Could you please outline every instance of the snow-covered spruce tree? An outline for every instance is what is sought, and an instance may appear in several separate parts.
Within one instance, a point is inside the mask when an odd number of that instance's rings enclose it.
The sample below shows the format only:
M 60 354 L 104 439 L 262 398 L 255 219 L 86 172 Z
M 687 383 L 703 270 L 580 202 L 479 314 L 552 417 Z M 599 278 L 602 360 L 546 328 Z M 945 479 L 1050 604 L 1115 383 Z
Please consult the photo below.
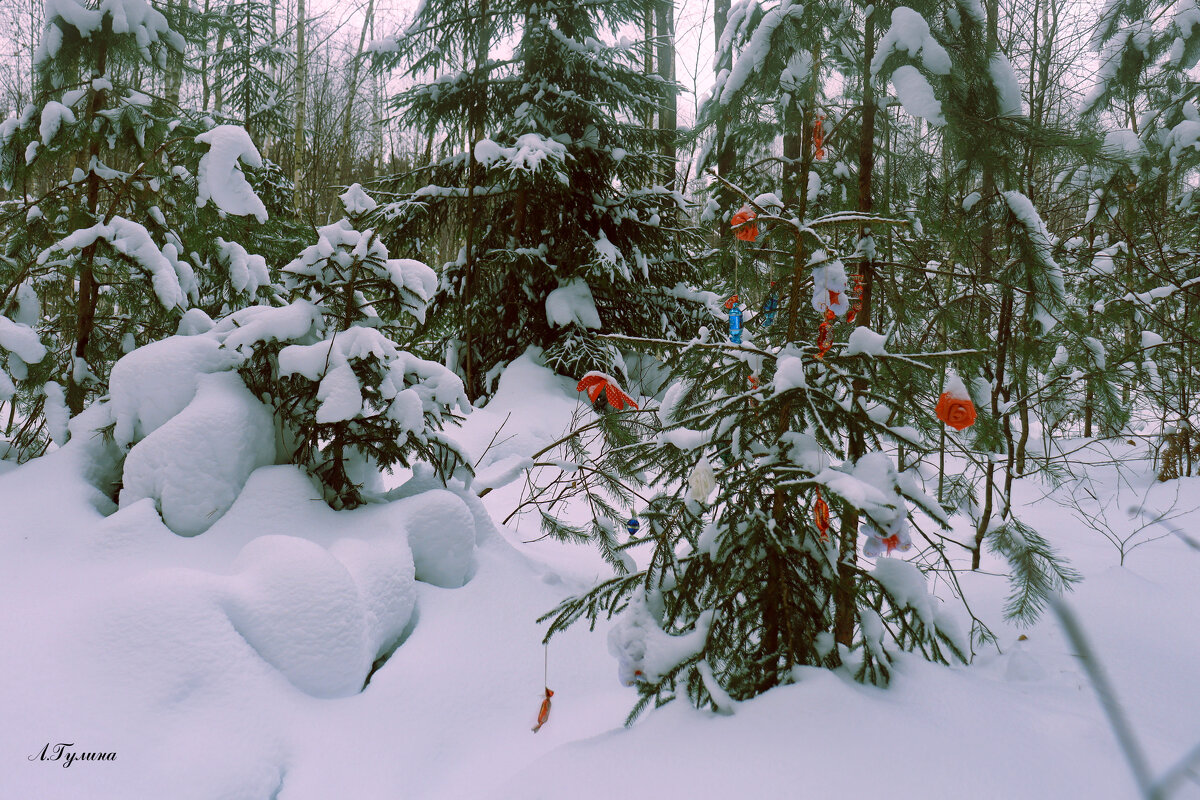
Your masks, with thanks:
M 708 315 L 689 289 L 696 276 L 687 256 L 697 243 L 697 233 L 686 225 L 682 195 L 661 185 L 664 166 L 656 153 L 659 135 L 641 122 L 664 91 L 660 78 L 640 72 L 634 47 L 604 43 L 605 34 L 640 19 L 647 5 L 643 0 L 573 3 L 496 0 L 468 4 L 430 0 L 402 37 L 376 49 L 393 49 L 408 58 L 419 84 L 394 99 L 403 120 L 433 140 L 443 137 L 443 157 L 387 184 L 403 196 L 380 207 L 393 241 L 432 243 L 441 235 L 449 242 L 429 331 L 450 344 L 472 396 L 487 392 L 498 368 L 534 345 L 544 348 L 547 363 L 564 374 L 578 376 L 595 369 L 621 377 L 625 370 L 617 347 L 596 337 L 599 332 L 651 336 L 680 333 Z M 492 50 L 516 44 L 512 57 L 492 57 Z M 467 69 L 460 71 L 459 54 L 468 53 Z
M 104 394 L 111 363 L 137 345 L 174 333 L 183 309 L 199 304 L 215 315 L 252 301 L 268 276 L 253 263 L 240 269 L 227 243 L 247 240 L 247 233 L 268 217 L 243 171 L 262 166 L 256 149 L 242 128 L 212 125 L 212 121 L 186 112 L 157 94 L 174 79 L 167 54 L 183 52 L 184 42 L 160 12 L 142 0 L 107 0 L 94 9 L 72 0 L 54 0 L 47 4 L 46 26 L 35 64 L 40 88 L 33 103 L 0 125 L 0 180 L 17 198 L 6 205 L 0 225 L 8 234 L 0 267 L 1 304 L 9 305 L 20 292 L 23 304 L 40 303 L 39 325 L 51 353 L 17 383 L 22 427 L 16 437 L 22 450 L 37 453 L 47 438 L 41 410 L 47 382 L 63 386 L 70 413 L 78 413 L 90 398 Z
M 879 560 L 873 569 L 858 558 L 839 569 L 839 522 L 828 511 L 840 503 L 860 511 L 869 556 L 909 548 L 915 538 L 909 503 L 941 522 L 946 517 L 912 471 L 899 473 L 884 446 L 899 439 L 912 443 L 915 431 L 890 428 L 885 421 L 897 403 L 891 396 L 856 388 L 871 361 L 909 368 L 921 363 L 921 356 L 892 357 L 870 343 L 882 340 L 864 328 L 865 335 L 818 358 L 817 347 L 793 344 L 779 350 L 706 342 L 683 343 L 669 363 L 675 379 L 659 409 L 633 413 L 647 429 L 637 443 L 609 450 L 588 473 L 658 476 L 649 486 L 637 486 L 639 532 L 616 549 L 650 548 L 649 563 L 562 604 L 551 615 L 550 637 L 580 618 L 620 614 L 609 640 L 627 683 L 636 683 L 641 698 L 633 713 L 684 694 L 695 704 L 719 709 L 799 678 L 801 666 L 842 667 L 861 680 L 886 684 L 896 652 L 912 650 L 940 663 L 965 658 L 966 645 L 935 600 L 927 595 L 919 566 L 903 559 Z M 847 442 L 857 435 L 868 446 L 856 463 L 844 457 Z M 943 543 L 930 533 L 926 553 L 936 560 Z M 851 620 L 844 644 L 835 636 L 844 619 Z M 759 375 L 760 389 L 746 382 L 750 373 Z M 619 518 L 606 521 L 609 529 L 622 525 Z
M 454 419 L 454 409 L 467 407 L 461 380 L 444 366 L 415 357 L 398 343 L 411 340 L 413 322 L 424 321 L 426 305 L 436 289 L 437 278 L 428 266 L 410 259 L 391 259 L 378 234 L 362 226 L 364 218 L 375 210 L 375 204 L 356 183 L 341 196 L 348 217 L 318 230 L 318 240 L 283 270 L 291 294 L 294 323 L 255 343 L 240 372 L 250 390 L 273 406 L 289 443 L 291 458 L 320 481 L 328 503 L 336 509 L 357 507 L 378 487 L 372 484 L 378 469 L 409 465 L 415 457 L 431 465 L 445 479 L 467 463 L 453 442 L 439 433 L 443 424 Z
M 931 371 L 922 355 L 889 356 L 883 336 L 859 326 L 842 346 L 825 327 L 816 346 L 800 333 L 804 316 L 828 323 L 846 313 L 852 303 L 833 231 L 849 221 L 889 222 L 872 215 L 808 216 L 808 191 L 795 192 L 794 203 L 781 207 L 777 196 L 753 199 L 731 184 L 756 213 L 760 235 L 790 252 L 789 296 L 768 338 L 779 342 L 760 349 L 747 333 L 741 345 L 699 339 L 679 344 L 669 363 L 674 381 L 658 410 L 640 412 L 639 423 L 650 429 L 636 444 L 617 443 L 586 469 L 606 475 L 655 476 L 648 487 L 638 487 L 640 530 L 617 550 L 647 545 L 652 552 L 647 567 L 612 579 L 550 612 L 550 636 L 582 617 L 621 613 L 609 641 L 625 679 L 638 685 L 640 700 L 633 713 L 685 693 L 695 704 L 719 709 L 799 678 L 799 666 L 843 667 L 859 679 L 886 684 L 895 653 L 911 649 L 934 661 L 965 660 L 966 645 L 926 590 L 919 566 L 903 560 L 882 560 L 869 570 L 858 553 L 858 536 L 865 533 L 862 554 L 871 557 L 912 547 L 910 501 L 943 526 L 945 513 L 923 490 L 914 472 L 899 472 L 885 447 L 899 441 L 921 448 L 919 433 L 888 424 L 901 405 L 900 395 L 876 388 L 871 367 Z M 799 175 L 808 175 L 814 159 L 812 136 L 818 77 L 811 69 L 797 78 L 800 131 Z M 927 533 L 929 559 L 944 560 L 942 539 Z M 805 19 L 784 2 L 781 17 L 802 26 Z M 745 53 L 751 64 L 765 51 L 767 39 Z

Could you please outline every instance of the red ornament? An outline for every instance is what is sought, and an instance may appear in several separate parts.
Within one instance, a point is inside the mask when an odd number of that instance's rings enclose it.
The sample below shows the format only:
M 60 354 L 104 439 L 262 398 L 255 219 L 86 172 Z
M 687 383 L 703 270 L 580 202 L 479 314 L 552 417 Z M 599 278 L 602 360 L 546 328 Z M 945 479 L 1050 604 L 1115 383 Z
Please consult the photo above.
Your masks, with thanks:
M 976 411 L 971 401 L 964 397 L 943 393 L 940 397 L 935 410 L 938 419 L 957 430 L 961 430 L 971 426 L 976 420 Z
M 822 360 L 827 351 L 832 347 L 832 323 L 837 319 L 836 315 L 831 309 L 827 308 L 825 313 L 825 317 L 818 329 L 817 345 L 818 351 L 818 359 Z M 831 292 L 831 295 L 837 293 Z
M 579 382 L 577 386 L 577 391 L 587 391 L 590 402 L 595 403 L 603 390 L 609 404 L 619 411 L 624 409 L 627 404 L 634 409 L 638 408 L 637 404 L 622 390 L 614 379 L 603 373 L 593 371 L 586 374 Z
M 825 154 L 823 146 L 824 136 L 824 123 L 825 119 L 824 115 L 819 115 L 816 119 L 813 130 L 813 139 L 815 151 L 814 156 L 815 160 L 822 160 Z
M 551 707 L 551 698 L 554 692 L 547 687 L 545 690 L 545 696 L 542 702 L 537 719 L 537 723 L 532 729 L 533 732 L 538 732 L 544 724 L 548 721 Z
M 851 308 L 847 314 L 846 321 L 852 323 L 862 308 L 863 282 L 863 276 L 860 274 L 854 274 L 849 277 L 855 282 L 855 286 L 853 294 L 853 300 Z
M 740 240 L 750 242 L 756 241 L 758 234 L 758 229 L 757 224 L 752 222 L 756 217 L 756 213 L 747 206 L 745 206 L 734 214 L 730 221 L 731 226 L 735 229 L 735 236 Z
M 823 540 L 828 541 L 828 532 L 830 525 L 830 511 L 828 505 L 821 495 L 819 487 L 816 491 L 817 497 L 813 507 L 814 523 L 818 529 Z

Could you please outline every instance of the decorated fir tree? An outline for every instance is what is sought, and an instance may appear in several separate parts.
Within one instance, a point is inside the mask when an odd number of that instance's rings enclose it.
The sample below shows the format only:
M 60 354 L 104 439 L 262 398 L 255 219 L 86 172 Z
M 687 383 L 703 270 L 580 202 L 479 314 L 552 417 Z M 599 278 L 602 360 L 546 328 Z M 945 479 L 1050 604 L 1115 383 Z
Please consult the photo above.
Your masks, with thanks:
M 548 365 L 576 378 L 593 369 L 624 376 L 620 350 L 596 334 L 679 335 L 707 317 L 701 297 L 691 290 L 697 274 L 685 256 L 697 247 L 696 232 L 687 225 L 683 195 L 662 185 L 665 166 L 656 154 L 660 136 L 641 122 L 667 86 L 638 68 L 639 45 L 607 43 L 606 36 L 637 20 L 647 4 L 633 0 L 575 4 L 496 0 L 479 4 L 426 2 L 403 36 L 375 48 L 407 55 L 418 84 L 394 99 L 403 120 L 443 143 L 441 157 L 390 184 L 406 191 L 379 209 L 394 237 L 430 243 L 440 235 L 450 244 L 429 329 L 447 340 L 473 397 L 488 390 L 499 368 L 533 345 L 543 348 Z M 455 214 L 466 222 L 448 230 L 446 220 Z M 510 59 L 493 51 L 516 43 Z M 467 52 L 467 68 L 459 73 L 457 57 Z

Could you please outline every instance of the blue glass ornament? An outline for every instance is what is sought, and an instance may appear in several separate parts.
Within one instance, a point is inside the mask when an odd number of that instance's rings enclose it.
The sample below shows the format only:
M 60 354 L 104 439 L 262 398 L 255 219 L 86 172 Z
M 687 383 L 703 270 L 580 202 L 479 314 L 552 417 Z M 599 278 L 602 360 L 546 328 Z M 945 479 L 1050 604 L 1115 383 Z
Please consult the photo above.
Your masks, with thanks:
M 629 519 L 626 524 L 626 527 L 630 537 L 634 537 L 640 529 L 640 521 L 634 516 Z
M 735 303 L 728 313 L 729 325 L 729 334 L 731 342 L 735 344 L 742 344 L 742 330 L 743 312 L 740 305 Z
M 776 283 L 772 280 L 769 294 L 763 306 L 764 323 L 764 327 L 769 327 L 775 319 L 779 304 L 778 292 L 775 287 Z

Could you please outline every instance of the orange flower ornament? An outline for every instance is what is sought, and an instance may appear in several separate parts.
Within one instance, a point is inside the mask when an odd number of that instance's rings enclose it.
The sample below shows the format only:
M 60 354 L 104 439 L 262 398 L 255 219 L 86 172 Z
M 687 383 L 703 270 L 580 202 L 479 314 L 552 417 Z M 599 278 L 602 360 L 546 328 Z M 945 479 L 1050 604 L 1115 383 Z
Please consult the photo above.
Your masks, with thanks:
M 735 229 L 735 236 L 740 240 L 750 242 L 756 241 L 758 234 L 758 225 L 752 221 L 756 218 L 755 212 L 747 206 L 743 206 L 739 211 L 734 214 L 730 221 L 731 226 Z
M 976 420 L 976 410 L 962 381 L 957 375 L 951 374 L 946 383 L 945 390 L 941 395 L 936 406 L 936 414 L 938 419 L 957 430 L 962 430 L 974 424 Z
M 595 403 L 603 390 L 608 403 L 617 411 L 624 410 L 626 404 L 634 409 L 638 408 L 637 404 L 620 387 L 616 380 L 607 374 L 595 370 L 586 374 L 579 382 L 577 386 L 577 391 L 586 391 L 590 401 Z

